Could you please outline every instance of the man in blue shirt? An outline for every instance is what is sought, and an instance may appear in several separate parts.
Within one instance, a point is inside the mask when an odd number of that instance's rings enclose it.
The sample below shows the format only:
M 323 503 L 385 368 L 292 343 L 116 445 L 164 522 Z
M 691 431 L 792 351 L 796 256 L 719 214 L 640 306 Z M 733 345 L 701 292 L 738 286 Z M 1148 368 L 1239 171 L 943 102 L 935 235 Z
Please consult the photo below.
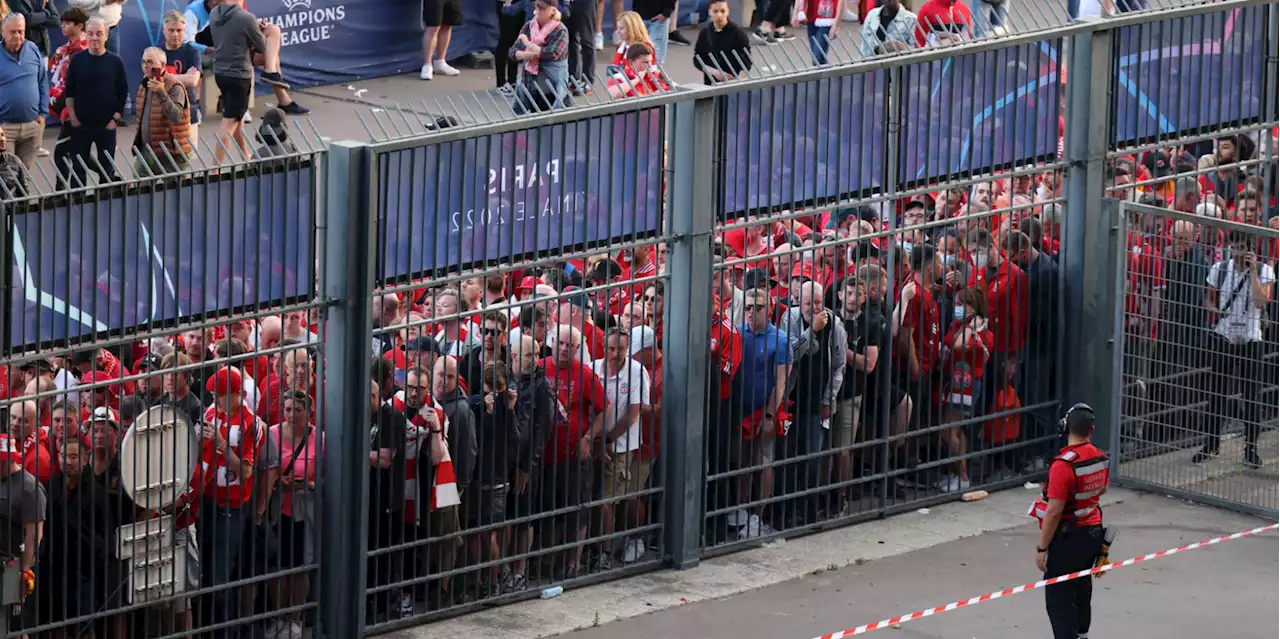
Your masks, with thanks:
M 767 291 L 753 288 L 745 291 L 743 310 L 748 321 L 741 326 L 743 361 L 735 380 L 741 418 L 745 431 L 740 453 L 735 461 L 737 469 L 773 464 L 777 414 L 786 393 L 787 380 L 794 357 L 788 336 L 770 323 L 770 299 Z M 767 524 L 762 524 L 758 513 L 735 515 L 730 523 L 742 526 L 738 538 L 766 536 L 772 532 Z M 762 501 L 771 498 L 773 493 L 773 468 L 767 467 L 760 472 Z M 739 487 L 739 503 L 750 503 L 752 475 L 741 475 Z
M 0 32 L 3 36 L 4 55 L 0 57 L 0 112 L 0 123 L 14 152 L 29 170 L 34 166 L 43 135 L 45 116 L 49 107 L 49 78 L 38 47 L 25 38 L 26 20 L 21 14 L 13 13 L 4 19 Z

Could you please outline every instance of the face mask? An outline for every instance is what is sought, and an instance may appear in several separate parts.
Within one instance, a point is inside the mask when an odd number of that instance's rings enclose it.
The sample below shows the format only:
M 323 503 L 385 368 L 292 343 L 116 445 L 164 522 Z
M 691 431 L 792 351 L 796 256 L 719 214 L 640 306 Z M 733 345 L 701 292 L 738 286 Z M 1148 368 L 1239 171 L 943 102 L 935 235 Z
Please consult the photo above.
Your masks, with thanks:
M 949 267 L 954 267 L 956 263 L 956 255 L 944 255 L 943 260 L 944 264 Z
M 902 246 L 905 252 L 909 254 L 911 253 L 914 247 L 914 243 L 910 242 L 902 242 L 901 246 Z
M 979 269 L 983 269 L 987 268 L 989 261 L 989 256 L 984 253 L 979 253 L 974 255 L 974 263 L 975 267 Z
M 964 306 L 960 306 L 954 308 L 954 317 L 956 321 L 961 321 L 965 318 L 966 314 Z

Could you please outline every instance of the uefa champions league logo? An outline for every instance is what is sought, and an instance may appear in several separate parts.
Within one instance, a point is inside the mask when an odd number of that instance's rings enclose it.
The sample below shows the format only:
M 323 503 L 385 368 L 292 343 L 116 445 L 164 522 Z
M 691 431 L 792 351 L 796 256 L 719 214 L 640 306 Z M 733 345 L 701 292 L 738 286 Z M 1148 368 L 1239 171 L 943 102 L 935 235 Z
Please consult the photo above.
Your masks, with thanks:
M 283 3 L 290 12 L 299 7 L 303 7 L 307 9 L 311 9 L 311 0 L 282 0 Z

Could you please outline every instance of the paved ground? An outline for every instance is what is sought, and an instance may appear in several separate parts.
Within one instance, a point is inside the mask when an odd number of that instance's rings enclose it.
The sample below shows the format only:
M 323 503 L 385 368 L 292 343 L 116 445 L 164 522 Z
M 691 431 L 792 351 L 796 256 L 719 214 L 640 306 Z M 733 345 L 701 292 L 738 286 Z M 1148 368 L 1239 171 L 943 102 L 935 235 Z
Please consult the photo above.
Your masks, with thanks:
M 565 635 L 566 639 L 650 639 L 657 636 L 708 639 L 762 638 L 803 639 L 1026 582 L 1037 578 L 1032 562 L 1036 528 L 1029 524 L 1009 530 L 989 533 L 857 566 L 848 566 L 725 599 L 697 603 Z M 1277 543 L 1275 534 L 1236 541 L 1116 571 L 1096 582 L 1094 637 L 1275 637 L 1277 633 Z M 1122 559 L 1260 525 L 1259 520 L 1150 495 L 1140 495 L 1107 509 L 1107 517 L 1123 528 L 1113 556 Z M 1048 636 L 1041 592 L 1031 592 L 920 620 L 877 633 L 888 637 L 944 639 L 1019 639 Z

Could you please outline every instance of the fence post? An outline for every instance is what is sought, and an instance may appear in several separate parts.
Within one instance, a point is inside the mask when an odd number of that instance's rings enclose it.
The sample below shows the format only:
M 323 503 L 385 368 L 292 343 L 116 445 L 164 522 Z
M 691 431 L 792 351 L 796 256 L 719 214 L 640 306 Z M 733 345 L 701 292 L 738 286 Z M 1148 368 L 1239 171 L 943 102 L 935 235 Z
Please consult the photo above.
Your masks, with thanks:
M 1115 349 L 1119 349 L 1114 332 L 1116 259 L 1114 237 L 1118 231 L 1118 210 L 1106 200 L 1105 167 L 1111 136 L 1113 30 L 1101 30 L 1074 36 L 1070 41 L 1070 64 L 1068 68 L 1065 153 L 1069 164 L 1066 186 L 1067 203 L 1062 232 L 1061 269 L 1064 316 L 1064 329 L 1063 405 L 1086 401 L 1097 411 L 1096 441 L 1110 444 L 1113 425 L 1118 425 L 1120 404 L 1117 397 L 1121 374 L 1114 362 Z
M 669 111 L 673 120 L 668 130 L 668 148 L 672 149 L 667 170 L 669 231 L 673 237 L 668 246 L 668 271 L 671 276 L 664 325 L 676 328 L 665 332 L 663 386 L 674 391 L 664 392 L 662 421 L 665 431 L 662 440 L 665 463 L 666 544 L 672 568 L 683 569 L 697 565 L 700 556 L 705 492 L 704 438 L 708 388 L 707 364 L 712 283 L 711 241 L 716 206 L 714 185 L 720 165 L 717 158 L 716 103 L 712 97 L 677 103 Z
M 362 636 L 364 626 L 366 554 L 366 499 L 368 484 L 368 435 L 371 311 L 376 213 L 370 205 L 370 150 L 366 144 L 344 141 L 329 146 L 322 234 L 325 248 L 322 293 L 329 304 L 325 324 L 325 364 L 323 372 L 324 425 L 326 455 L 322 469 L 319 558 L 319 606 L 320 636 L 332 639 Z

